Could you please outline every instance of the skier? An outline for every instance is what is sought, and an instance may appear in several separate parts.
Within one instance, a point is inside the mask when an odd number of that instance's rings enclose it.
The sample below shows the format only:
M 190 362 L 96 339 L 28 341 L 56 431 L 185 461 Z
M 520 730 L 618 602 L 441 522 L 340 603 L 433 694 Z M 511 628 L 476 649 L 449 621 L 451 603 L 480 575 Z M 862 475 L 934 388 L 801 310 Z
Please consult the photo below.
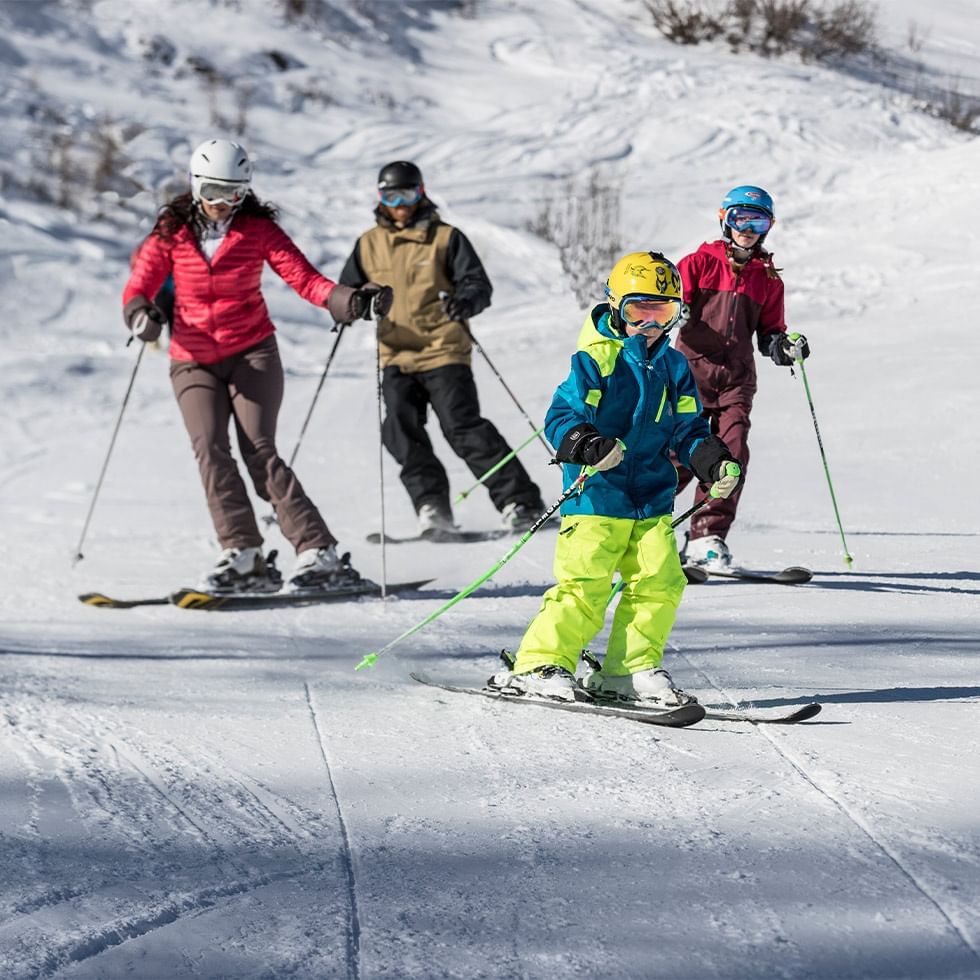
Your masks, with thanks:
M 263 557 L 261 536 L 247 492 L 231 452 L 228 425 L 233 416 L 240 450 L 257 495 L 273 504 L 281 530 L 297 552 L 296 566 L 286 581 L 286 589 L 328 588 L 361 580 L 346 556 L 337 555 L 335 537 L 275 448 L 276 423 L 283 393 L 283 372 L 272 322 L 260 291 L 260 275 L 266 262 L 305 300 L 327 308 L 337 323 L 369 315 L 371 303 L 380 315 L 391 305 L 391 290 L 369 282 L 358 290 L 339 285 L 319 274 L 276 222 L 276 208 L 259 200 L 250 187 L 253 168 L 245 150 L 238 143 L 214 138 L 199 145 L 190 159 L 190 191 L 174 198 L 162 208 L 153 230 L 139 251 L 123 295 L 124 319 L 135 338 L 148 343 L 160 336 L 163 313 L 149 300 L 172 273 L 177 298 L 170 347 L 172 385 L 194 449 L 221 552 L 213 569 L 199 582 L 204 591 L 274 591 L 282 577 Z
M 471 343 L 468 321 L 490 305 L 491 285 L 475 249 L 462 232 L 441 220 L 435 205 L 427 198 L 420 169 L 412 162 L 395 161 L 382 168 L 377 179 L 379 202 L 375 210 L 376 225 L 359 237 L 340 277 L 340 282 L 353 287 L 375 280 L 394 287 L 395 299 L 389 315 L 379 318 L 378 333 L 383 371 L 382 386 L 386 415 L 383 425 L 383 444 L 401 466 L 401 479 L 418 516 L 420 533 L 429 539 L 451 538 L 459 532 L 453 521 L 447 473 L 436 456 L 424 424 L 430 404 L 451 447 L 478 478 L 512 451 L 493 424 L 482 417 L 471 367 Z M 544 510 L 542 495 L 516 457 L 487 479 L 485 484 L 507 530 L 527 530 Z
M 613 621 L 602 670 L 589 675 L 586 688 L 598 698 L 637 701 L 667 708 L 695 700 L 675 687 L 662 663 L 664 647 L 686 584 L 670 522 L 677 475 L 669 457 L 672 451 L 721 497 L 728 497 L 739 486 L 739 469 L 725 443 L 710 433 L 694 381 L 683 356 L 669 346 L 668 333 L 683 316 L 681 279 L 676 267 L 659 252 L 635 252 L 620 258 L 611 271 L 605 288 L 606 302 L 596 306 L 585 320 L 567 379 L 556 389 L 544 428 L 562 463 L 566 490 L 579 476 L 583 465 L 594 469 L 579 493 L 564 503 L 554 562 L 557 585 L 548 590 L 517 651 L 513 670 L 494 675 L 489 686 L 548 698 L 574 700 L 576 690 L 574 674 L 581 650 L 602 627 L 614 574 L 618 571 L 625 584 Z
M 782 367 L 809 356 L 809 346 L 803 335 L 788 336 L 784 319 L 784 287 L 771 255 L 762 245 L 775 222 L 773 200 L 767 191 L 753 185 L 741 185 L 728 192 L 719 211 L 722 239 L 705 243 L 678 263 L 684 284 L 684 299 L 690 306 L 689 318 L 679 331 L 676 347 L 688 358 L 712 431 L 724 440 L 742 467 L 743 479 L 749 459 L 748 436 L 752 403 L 757 387 L 752 341 L 755 333 L 759 351 Z M 740 493 L 711 501 L 693 517 L 685 553 L 688 562 L 722 572 L 731 566 L 731 554 L 726 539 L 736 514 Z M 686 487 L 693 477 L 680 461 L 678 493 Z M 704 498 L 706 490 L 699 488 L 694 495 L 696 503 Z

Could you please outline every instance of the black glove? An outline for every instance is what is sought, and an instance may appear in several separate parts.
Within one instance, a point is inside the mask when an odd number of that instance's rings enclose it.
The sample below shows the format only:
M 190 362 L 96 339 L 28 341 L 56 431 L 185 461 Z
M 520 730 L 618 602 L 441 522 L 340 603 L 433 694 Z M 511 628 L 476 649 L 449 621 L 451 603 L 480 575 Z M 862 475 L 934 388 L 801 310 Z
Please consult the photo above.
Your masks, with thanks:
M 620 441 L 602 436 L 591 424 L 583 423 L 572 428 L 562 440 L 556 453 L 556 459 L 560 462 L 566 462 L 590 467 L 597 471 L 608 470 L 618 465 L 623 459 L 623 449 Z
M 724 464 L 733 460 L 732 454 L 725 442 L 715 435 L 709 435 L 696 446 L 690 457 L 690 468 L 702 484 L 710 485 L 724 475 Z
M 376 317 L 383 318 L 388 314 L 393 304 L 394 292 L 390 286 L 382 285 L 372 282 L 368 282 L 357 291 L 366 301 L 364 319 L 370 319 L 372 310 Z
M 782 332 L 777 332 L 766 336 L 770 337 L 768 350 L 764 351 L 778 366 L 793 366 L 797 360 L 804 360 L 809 356 L 810 352 L 807 340 L 803 335 L 797 333 L 789 334 Z
M 464 296 L 452 294 L 445 297 L 443 301 L 443 307 L 444 311 L 449 318 L 455 321 L 468 321 L 474 314 L 474 305 L 472 301 Z
M 162 311 L 141 295 L 133 298 L 125 305 L 123 313 L 126 324 L 135 339 L 145 342 L 154 342 L 160 337 L 166 319 Z

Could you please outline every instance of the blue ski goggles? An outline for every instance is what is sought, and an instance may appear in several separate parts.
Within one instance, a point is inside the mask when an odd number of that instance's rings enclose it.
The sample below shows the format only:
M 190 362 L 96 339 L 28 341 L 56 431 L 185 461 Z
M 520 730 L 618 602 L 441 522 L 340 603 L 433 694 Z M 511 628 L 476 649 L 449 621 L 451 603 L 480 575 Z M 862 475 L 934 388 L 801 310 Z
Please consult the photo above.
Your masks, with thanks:
M 424 192 L 422 186 L 417 185 L 412 187 L 392 188 L 379 188 L 379 198 L 382 204 L 387 207 L 410 206 L 417 204 L 422 198 Z
M 765 212 L 750 208 L 741 206 L 729 208 L 725 213 L 724 223 L 732 229 L 739 232 L 748 232 L 759 235 L 764 235 L 770 230 L 773 224 L 773 218 Z

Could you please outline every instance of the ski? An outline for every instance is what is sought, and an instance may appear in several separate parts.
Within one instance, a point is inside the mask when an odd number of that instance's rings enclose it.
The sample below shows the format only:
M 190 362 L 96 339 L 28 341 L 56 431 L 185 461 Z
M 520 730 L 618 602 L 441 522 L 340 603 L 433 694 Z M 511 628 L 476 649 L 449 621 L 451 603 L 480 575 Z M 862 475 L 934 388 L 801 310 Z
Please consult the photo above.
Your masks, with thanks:
M 139 606 L 160 605 L 167 605 L 171 602 L 168 596 L 134 599 L 121 599 L 111 597 L 99 592 L 82 593 L 77 597 L 81 602 L 93 606 L 107 608 L 131 608 Z
M 419 683 L 452 693 L 486 697 L 497 702 L 531 705 L 560 710 L 605 716 L 665 727 L 685 727 L 695 724 L 706 716 L 704 708 L 696 703 L 668 709 L 634 709 L 602 704 L 593 700 L 582 692 L 583 700 L 567 701 L 552 700 L 525 695 L 511 695 L 495 689 L 459 686 L 433 679 L 420 672 L 412 672 L 411 677 Z
M 78 597 L 83 603 L 101 608 L 130 608 L 149 605 L 173 605 L 183 609 L 220 610 L 259 609 L 296 606 L 343 601 L 364 596 L 381 597 L 381 587 L 376 583 L 367 581 L 356 587 L 327 591 L 219 594 L 207 592 L 192 588 L 179 589 L 167 596 L 132 600 L 113 598 L 100 593 L 85 593 Z M 434 579 L 426 579 L 411 582 L 391 583 L 387 586 L 387 592 L 395 594 L 420 590 Z
M 470 543 L 496 540 L 515 533 L 504 529 L 483 531 L 465 531 L 461 530 L 457 532 L 435 531 L 424 532 L 418 535 L 400 537 L 385 534 L 385 544 L 394 544 L 417 543 L 423 542 L 443 544 L 448 543 Z M 366 537 L 367 542 L 373 544 L 381 544 L 381 534 L 377 532 L 371 532 Z
M 693 565 L 683 565 L 682 569 L 686 577 L 689 584 L 703 584 L 709 580 L 709 574 L 705 569 L 699 566 Z
M 755 724 L 793 724 L 811 719 L 820 713 L 822 709 L 822 705 L 818 703 L 809 703 L 789 710 L 778 709 L 758 709 L 750 707 L 717 708 L 707 707 L 705 717 L 709 720 L 740 722 L 747 722 Z
M 812 570 L 799 566 L 790 566 L 779 571 L 772 572 L 733 567 L 725 571 L 716 571 L 712 570 L 708 573 L 710 578 L 727 578 L 745 581 L 791 585 L 805 584 L 813 578 Z

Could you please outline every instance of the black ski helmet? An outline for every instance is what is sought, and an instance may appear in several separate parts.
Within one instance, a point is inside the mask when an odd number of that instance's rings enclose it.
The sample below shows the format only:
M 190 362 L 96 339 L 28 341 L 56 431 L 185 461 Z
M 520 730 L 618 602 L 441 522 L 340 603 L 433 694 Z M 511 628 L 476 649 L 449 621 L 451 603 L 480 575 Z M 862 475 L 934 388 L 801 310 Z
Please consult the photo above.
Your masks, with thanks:
M 379 190 L 413 187 L 423 185 L 422 173 L 414 163 L 406 161 L 396 161 L 388 164 L 381 169 L 378 175 L 377 185 Z

